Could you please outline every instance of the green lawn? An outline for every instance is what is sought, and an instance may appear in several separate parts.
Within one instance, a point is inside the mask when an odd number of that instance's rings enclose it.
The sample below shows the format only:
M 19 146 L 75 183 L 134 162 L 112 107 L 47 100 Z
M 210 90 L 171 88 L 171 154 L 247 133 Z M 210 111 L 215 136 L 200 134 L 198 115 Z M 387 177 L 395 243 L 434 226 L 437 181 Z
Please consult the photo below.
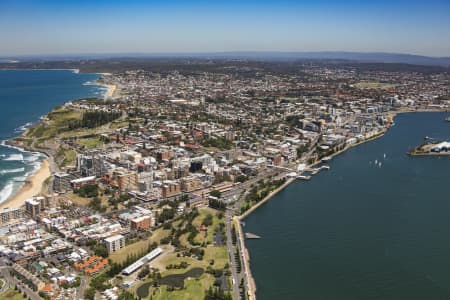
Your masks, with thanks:
M 193 278 L 185 279 L 185 285 L 183 289 L 179 290 L 171 291 L 167 291 L 167 286 L 162 286 L 156 290 L 155 294 L 152 299 L 163 300 L 186 300 L 203 299 L 205 295 L 205 291 L 213 284 L 214 280 L 212 276 L 208 274 L 204 274 L 198 279 Z M 152 288 L 149 294 L 153 293 L 154 288 Z
M 84 138 L 77 141 L 77 143 L 84 146 L 89 149 L 96 148 L 104 144 L 103 140 L 102 142 L 98 137 L 94 137 L 92 138 Z
M 195 268 L 200 268 L 205 271 L 210 266 L 215 269 L 223 269 L 229 261 L 229 256 L 225 246 L 213 246 L 213 236 L 215 229 L 219 224 L 224 222 L 224 219 L 219 220 L 217 216 L 217 211 L 210 209 L 201 209 L 198 216 L 193 221 L 193 225 L 199 228 L 207 214 L 213 216 L 212 220 L 213 224 L 209 226 L 205 237 L 205 232 L 200 232 L 195 238 L 196 241 L 201 242 L 206 241 L 210 243 L 204 248 L 204 255 L 202 260 L 190 257 L 183 257 L 181 252 L 172 252 L 168 251 L 157 260 L 152 266 L 159 269 L 162 277 L 175 274 L 182 274 Z M 197 279 L 191 277 L 184 280 L 184 288 L 179 290 L 168 291 L 166 284 L 156 288 L 151 287 L 149 297 L 145 298 L 146 300 L 151 299 L 167 299 L 180 300 L 203 299 L 207 290 L 213 285 L 215 279 L 213 275 L 205 273 Z M 161 227 L 152 234 L 151 241 L 158 241 L 169 234 L 171 230 L 164 230 Z M 184 269 L 165 269 L 169 265 L 178 265 L 182 262 L 186 262 L 189 266 Z M 180 242 L 186 247 L 190 248 L 193 246 L 186 240 L 187 234 L 180 236 Z M 130 288 L 131 292 L 136 293 L 136 290 L 144 283 L 142 282 Z M 173 222 L 172 226 L 177 229 L 181 220 Z M 149 282 L 152 280 L 147 278 L 144 282 Z M 212 260 L 214 265 L 209 265 Z
M 137 254 L 148 251 L 148 247 L 151 242 L 150 240 L 142 240 L 135 243 L 128 245 L 121 249 L 115 252 L 111 253 L 109 257 L 112 261 L 117 263 L 121 263 L 125 261 L 128 255 Z
M 73 164 L 75 161 L 77 153 L 73 150 L 60 147 L 60 148 L 57 153 L 56 157 L 59 163 L 60 167 L 62 167 Z
M 26 300 L 26 298 L 22 296 L 22 294 L 18 291 L 17 291 L 12 288 L 11 288 L 0 294 L 0 299 L 3 300 Z

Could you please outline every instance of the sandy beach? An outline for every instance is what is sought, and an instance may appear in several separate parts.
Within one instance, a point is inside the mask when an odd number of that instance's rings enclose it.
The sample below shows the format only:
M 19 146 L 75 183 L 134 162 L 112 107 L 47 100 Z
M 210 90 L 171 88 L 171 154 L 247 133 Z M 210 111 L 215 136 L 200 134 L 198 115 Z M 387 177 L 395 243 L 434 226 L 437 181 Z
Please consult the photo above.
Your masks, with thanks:
M 0 203 L 0 211 L 8 207 L 13 208 L 17 208 L 23 205 L 25 200 L 37 195 L 41 192 L 42 186 L 44 182 L 51 174 L 48 160 L 44 160 L 41 165 L 41 168 L 34 174 L 27 178 L 27 183 L 15 194 L 4 202 Z
M 107 87 L 108 89 L 106 93 L 105 94 L 104 99 L 106 100 L 113 97 L 113 96 L 115 92 L 117 87 L 115 86 L 117 85 L 112 85 L 104 84 L 103 86 Z

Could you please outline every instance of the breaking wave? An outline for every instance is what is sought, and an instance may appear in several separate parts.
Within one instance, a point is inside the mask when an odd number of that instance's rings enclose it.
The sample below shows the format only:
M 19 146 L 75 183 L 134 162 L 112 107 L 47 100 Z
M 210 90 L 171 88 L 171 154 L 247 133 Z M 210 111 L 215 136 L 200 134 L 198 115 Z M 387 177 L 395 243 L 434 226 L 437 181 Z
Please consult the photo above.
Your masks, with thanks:
M 0 170 L 0 174 L 4 174 L 17 173 L 24 172 L 25 170 L 25 168 L 23 167 L 21 168 L 10 169 Z
M 6 157 L 2 159 L 5 161 L 23 161 L 24 159 L 23 154 L 11 154 Z

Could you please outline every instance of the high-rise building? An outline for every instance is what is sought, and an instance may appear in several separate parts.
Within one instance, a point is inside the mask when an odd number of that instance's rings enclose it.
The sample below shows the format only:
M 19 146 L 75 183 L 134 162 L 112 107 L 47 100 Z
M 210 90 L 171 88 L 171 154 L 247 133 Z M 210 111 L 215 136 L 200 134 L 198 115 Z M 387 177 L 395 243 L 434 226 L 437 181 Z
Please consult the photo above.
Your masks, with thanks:
M 119 234 L 119 235 L 110 236 L 110 237 L 104 239 L 104 242 L 106 247 L 108 251 L 108 253 L 111 253 L 119 250 L 124 247 L 125 247 L 125 238 L 124 236 Z

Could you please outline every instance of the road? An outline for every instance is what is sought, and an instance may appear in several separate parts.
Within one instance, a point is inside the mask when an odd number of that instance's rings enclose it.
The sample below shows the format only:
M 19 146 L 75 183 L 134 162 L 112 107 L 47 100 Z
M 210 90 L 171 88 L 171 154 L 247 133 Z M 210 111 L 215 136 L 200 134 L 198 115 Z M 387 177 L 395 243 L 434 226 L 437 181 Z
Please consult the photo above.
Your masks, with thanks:
M 25 293 L 29 299 L 34 300 L 42 300 L 41 297 L 27 286 L 17 279 L 11 276 L 10 271 L 9 273 L 9 268 L 5 262 L 4 259 L 0 259 L 0 271 L 5 280 L 12 286 L 16 285 L 21 291 L 25 292 Z
M 234 254 L 235 253 L 234 248 L 234 246 L 232 242 L 232 212 L 229 210 L 227 210 L 226 215 L 226 232 L 227 240 L 226 244 L 228 253 L 229 253 L 230 259 L 231 264 L 230 264 L 232 275 L 232 287 L 233 299 L 238 300 L 240 299 L 239 285 L 241 280 L 239 275 L 237 271 L 237 265 Z

